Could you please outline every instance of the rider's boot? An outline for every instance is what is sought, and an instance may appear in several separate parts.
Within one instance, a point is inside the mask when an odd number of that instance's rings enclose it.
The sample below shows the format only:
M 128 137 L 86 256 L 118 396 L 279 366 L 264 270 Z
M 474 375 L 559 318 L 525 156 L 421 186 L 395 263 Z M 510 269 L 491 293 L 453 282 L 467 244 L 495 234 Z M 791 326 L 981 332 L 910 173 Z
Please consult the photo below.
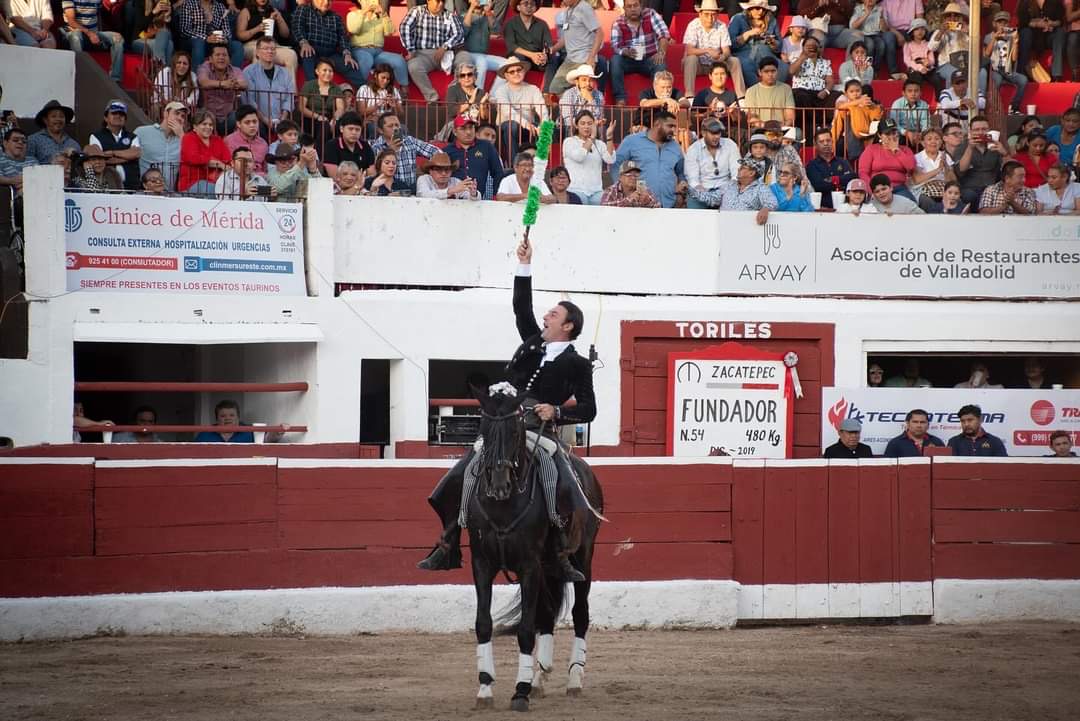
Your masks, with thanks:
M 564 582 L 583 582 L 587 579 L 583 574 L 572 565 L 569 556 L 569 540 L 565 531 L 563 528 L 555 528 L 555 550 Z
M 443 570 L 450 570 L 462 567 L 462 557 L 460 545 L 461 528 L 455 519 L 445 528 L 436 545 L 427 557 L 417 563 L 417 568 L 430 571 Z
M 461 528 L 458 522 L 464 475 L 465 470 L 472 455 L 471 451 L 449 470 L 439 482 L 429 498 L 429 503 L 439 516 L 443 526 L 443 531 L 436 545 L 426 558 L 417 563 L 417 567 L 423 570 L 450 570 L 462 567 L 462 557 L 460 547 L 460 538 Z

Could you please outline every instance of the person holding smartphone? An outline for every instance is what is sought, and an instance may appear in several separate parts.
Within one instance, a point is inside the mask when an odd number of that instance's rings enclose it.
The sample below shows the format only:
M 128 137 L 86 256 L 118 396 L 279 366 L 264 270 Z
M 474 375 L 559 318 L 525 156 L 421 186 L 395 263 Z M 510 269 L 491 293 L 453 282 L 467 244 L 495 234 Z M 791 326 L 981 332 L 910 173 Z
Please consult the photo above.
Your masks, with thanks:
M 638 163 L 632 160 L 623 161 L 619 171 L 618 181 L 605 190 L 601 199 L 600 206 L 659 208 L 661 203 L 650 192 L 646 183 L 641 180 L 642 169 Z

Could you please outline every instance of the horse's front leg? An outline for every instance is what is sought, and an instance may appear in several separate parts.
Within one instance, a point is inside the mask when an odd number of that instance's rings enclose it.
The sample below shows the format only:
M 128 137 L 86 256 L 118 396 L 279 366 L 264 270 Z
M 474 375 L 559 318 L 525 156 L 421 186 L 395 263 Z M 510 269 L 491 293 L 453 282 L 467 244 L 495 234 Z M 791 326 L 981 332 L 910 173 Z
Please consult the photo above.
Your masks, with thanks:
M 496 572 L 487 561 L 476 550 L 476 543 L 470 541 L 474 550 L 471 554 L 472 566 L 477 602 L 475 629 L 477 641 L 477 666 L 479 686 L 476 702 L 476 708 L 493 708 L 494 702 L 492 687 L 495 680 L 495 670 L 492 639 L 493 624 L 491 610 L 493 580 Z
M 576 696 L 580 694 L 583 688 L 586 658 L 586 636 L 589 626 L 589 604 L 588 599 L 592 581 L 574 583 L 575 599 L 572 611 L 575 633 L 568 672 L 567 695 Z
M 511 709 L 515 711 L 529 711 L 529 698 L 532 688 L 534 658 L 533 653 L 536 640 L 536 616 L 540 587 L 542 583 L 542 571 L 538 562 L 535 567 L 520 574 L 521 616 L 517 633 L 519 648 L 519 663 L 515 689 L 511 702 Z

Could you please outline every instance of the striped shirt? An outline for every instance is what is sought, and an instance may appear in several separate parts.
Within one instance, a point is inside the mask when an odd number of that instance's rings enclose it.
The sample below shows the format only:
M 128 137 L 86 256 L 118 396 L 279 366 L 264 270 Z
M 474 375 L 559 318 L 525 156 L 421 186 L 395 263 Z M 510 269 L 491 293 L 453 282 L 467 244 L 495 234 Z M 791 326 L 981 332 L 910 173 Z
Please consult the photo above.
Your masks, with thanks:
M 316 49 L 322 51 L 333 51 L 342 52 L 348 50 L 350 46 L 350 40 L 344 23 L 341 17 L 331 10 L 324 13 L 319 11 L 313 5 L 302 5 L 297 8 L 293 15 L 291 29 L 298 43 L 306 41 Z
M 457 15 L 446 10 L 437 15 L 430 13 L 425 5 L 420 5 L 413 8 L 402 21 L 399 28 L 399 34 L 403 45 L 407 52 L 413 53 L 419 50 L 432 50 L 442 48 L 450 49 L 462 45 L 464 41 L 464 27 L 461 20 Z
M 87 30 L 96 31 L 98 27 L 98 14 L 101 0 L 63 0 L 62 5 L 63 12 L 66 16 L 67 10 L 73 10 L 76 22 Z
M 40 164 L 36 158 L 27 154 L 23 160 L 16 160 L 3 153 L 0 153 L 0 177 L 16 177 L 21 175 L 23 170 L 27 167 Z
M 670 33 L 660 14 L 650 8 L 643 8 L 637 29 L 633 28 L 623 15 L 612 25 L 611 34 L 612 51 L 618 53 L 625 49 L 640 46 L 644 47 L 645 57 L 651 56 L 657 52 L 659 39 L 664 38 L 670 39 Z

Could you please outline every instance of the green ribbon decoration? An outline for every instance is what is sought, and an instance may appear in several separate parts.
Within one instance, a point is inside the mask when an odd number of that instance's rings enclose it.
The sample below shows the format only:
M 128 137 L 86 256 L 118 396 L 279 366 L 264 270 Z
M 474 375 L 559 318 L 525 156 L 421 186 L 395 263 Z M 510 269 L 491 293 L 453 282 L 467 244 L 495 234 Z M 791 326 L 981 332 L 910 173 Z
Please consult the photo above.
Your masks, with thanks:
M 536 147 L 537 157 L 543 160 L 548 160 L 550 148 L 552 142 L 555 125 L 553 121 L 546 120 L 541 123 Z
M 546 120 L 541 123 L 536 146 L 536 154 L 537 160 L 542 161 L 541 165 L 545 166 L 548 159 L 555 126 L 554 121 Z M 523 225 L 527 228 L 535 224 L 540 204 L 541 194 L 539 188 L 531 184 L 528 190 L 523 219 Z
M 527 227 L 535 225 L 540 204 L 541 194 L 539 188 L 530 185 L 527 195 L 525 210 L 523 216 L 523 225 Z

